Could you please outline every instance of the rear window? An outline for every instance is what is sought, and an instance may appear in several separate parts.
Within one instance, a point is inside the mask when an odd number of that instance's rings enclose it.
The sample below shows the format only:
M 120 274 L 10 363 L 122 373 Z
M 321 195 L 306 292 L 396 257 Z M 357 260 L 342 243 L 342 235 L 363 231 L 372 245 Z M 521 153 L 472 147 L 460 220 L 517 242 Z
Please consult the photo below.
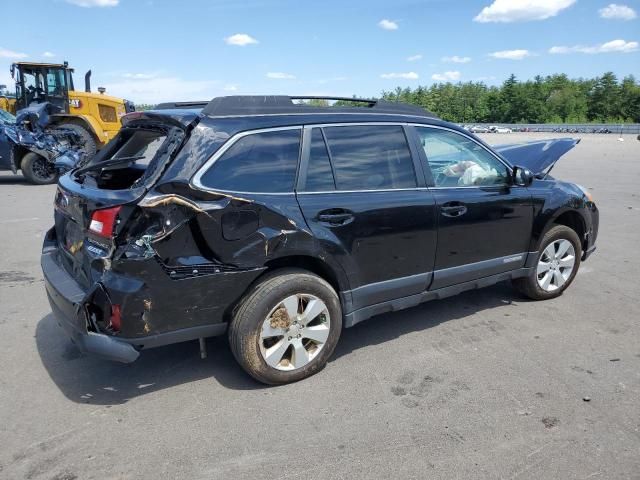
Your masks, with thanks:
M 338 190 L 370 190 L 412 188 L 417 186 L 417 182 L 411 155 L 402 126 L 368 125 L 364 126 L 346 126 L 323 128 L 335 177 L 336 186 Z
M 82 183 L 104 189 L 123 189 L 136 187 L 154 182 L 163 170 L 162 168 L 181 144 L 185 133 L 178 127 L 150 126 L 144 126 L 123 128 L 113 140 L 88 163 L 75 170 L 74 174 L 76 179 Z
M 121 140 L 113 153 L 109 158 L 115 159 L 129 157 L 141 157 L 136 159 L 136 165 L 148 165 L 154 157 L 167 138 L 166 132 L 158 130 L 141 130 L 124 131 Z
M 253 133 L 240 138 L 227 150 L 215 162 L 200 178 L 200 182 L 204 187 L 223 190 L 241 192 L 272 193 L 284 193 L 293 192 L 299 155 L 301 128 Z

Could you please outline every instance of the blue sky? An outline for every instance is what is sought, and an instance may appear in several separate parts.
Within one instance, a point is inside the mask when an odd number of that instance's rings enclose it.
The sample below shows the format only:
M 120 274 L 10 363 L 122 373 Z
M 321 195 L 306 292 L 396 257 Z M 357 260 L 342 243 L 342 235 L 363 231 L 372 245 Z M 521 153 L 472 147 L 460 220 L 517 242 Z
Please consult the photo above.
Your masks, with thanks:
M 565 73 L 572 77 L 592 77 L 611 70 L 620 77 L 630 74 L 640 77 L 640 0 L 601 1 L 591 0 L 325 0 L 321 2 L 298 0 L 30 0 L 28 22 L 4 22 L 0 39 L 0 83 L 12 84 L 7 68 L 15 60 L 68 62 L 76 68 L 76 84 L 81 86 L 83 73 L 91 67 L 93 87 L 105 86 L 108 92 L 140 103 L 173 100 L 200 100 L 219 95 L 262 93 L 375 96 L 397 86 L 429 85 L 437 81 L 480 81 L 499 85 L 511 72 L 521 79 L 554 73 Z M 19 8 L 15 3 L 3 12 Z

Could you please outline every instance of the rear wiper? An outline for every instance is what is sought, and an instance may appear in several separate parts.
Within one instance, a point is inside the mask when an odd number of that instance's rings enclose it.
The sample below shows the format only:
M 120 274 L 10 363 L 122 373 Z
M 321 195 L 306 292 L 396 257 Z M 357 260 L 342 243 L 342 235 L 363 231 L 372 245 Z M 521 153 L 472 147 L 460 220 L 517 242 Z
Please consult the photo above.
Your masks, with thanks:
M 115 158 L 94 164 L 88 165 L 79 169 L 75 172 L 75 175 L 78 176 L 90 171 L 107 168 L 113 166 L 134 161 L 145 158 L 145 156 L 131 156 L 129 157 L 121 157 Z

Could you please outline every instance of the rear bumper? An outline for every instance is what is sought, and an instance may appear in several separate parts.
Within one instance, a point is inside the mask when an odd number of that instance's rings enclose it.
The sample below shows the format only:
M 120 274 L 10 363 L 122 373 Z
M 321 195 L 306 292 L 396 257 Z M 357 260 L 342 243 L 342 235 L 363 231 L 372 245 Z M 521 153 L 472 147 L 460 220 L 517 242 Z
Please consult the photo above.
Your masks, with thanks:
M 86 292 L 80 286 L 56 261 L 57 252 L 53 249 L 42 253 L 41 264 L 44 276 L 44 283 L 50 305 L 58 323 L 81 351 L 114 361 L 130 363 L 138 358 L 139 352 L 135 347 L 126 341 L 103 334 L 89 331 L 87 313 L 85 306 L 93 291 Z
M 97 283 L 87 291 L 58 263 L 58 249 L 53 246 L 45 246 L 41 258 L 41 264 L 47 296 L 54 315 L 58 323 L 81 351 L 95 355 L 108 360 L 126 363 L 131 363 L 137 359 L 141 350 L 207 337 L 222 335 L 226 332 L 227 324 L 221 323 L 193 326 L 150 335 L 128 338 L 114 336 L 98 332 L 89 320 L 87 307 L 94 305 L 93 301 L 96 293 L 101 289 L 104 293 L 105 288 L 101 283 Z

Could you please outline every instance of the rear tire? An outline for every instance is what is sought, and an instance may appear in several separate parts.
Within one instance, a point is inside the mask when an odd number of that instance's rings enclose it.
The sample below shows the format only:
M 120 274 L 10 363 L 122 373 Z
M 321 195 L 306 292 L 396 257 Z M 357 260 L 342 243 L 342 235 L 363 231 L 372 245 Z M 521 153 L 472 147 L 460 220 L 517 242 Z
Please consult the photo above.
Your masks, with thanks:
M 342 314 L 339 298 L 335 291 L 325 280 L 304 270 L 288 269 L 277 271 L 267 276 L 254 287 L 241 302 L 229 327 L 229 341 L 234 356 L 243 369 L 258 381 L 273 385 L 294 382 L 308 377 L 323 369 L 336 346 L 342 330 Z
M 527 297 L 536 300 L 544 300 L 557 297 L 563 293 L 573 281 L 579 269 L 582 253 L 580 239 L 575 230 L 563 225 L 554 225 L 543 237 L 534 267 L 528 276 L 513 280 L 514 287 Z
M 55 125 L 56 129 L 64 129 L 73 131 L 78 137 L 77 145 L 85 151 L 85 159 L 89 160 L 94 157 L 97 151 L 97 143 L 92 133 L 82 126 L 74 123 L 61 123 Z
M 33 152 L 29 152 L 22 158 L 20 166 L 23 175 L 27 180 L 29 182 L 36 185 L 44 185 L 56 183 L 58 179 L 58 175 L 54 166 L 54 165 L 45 158 Z

